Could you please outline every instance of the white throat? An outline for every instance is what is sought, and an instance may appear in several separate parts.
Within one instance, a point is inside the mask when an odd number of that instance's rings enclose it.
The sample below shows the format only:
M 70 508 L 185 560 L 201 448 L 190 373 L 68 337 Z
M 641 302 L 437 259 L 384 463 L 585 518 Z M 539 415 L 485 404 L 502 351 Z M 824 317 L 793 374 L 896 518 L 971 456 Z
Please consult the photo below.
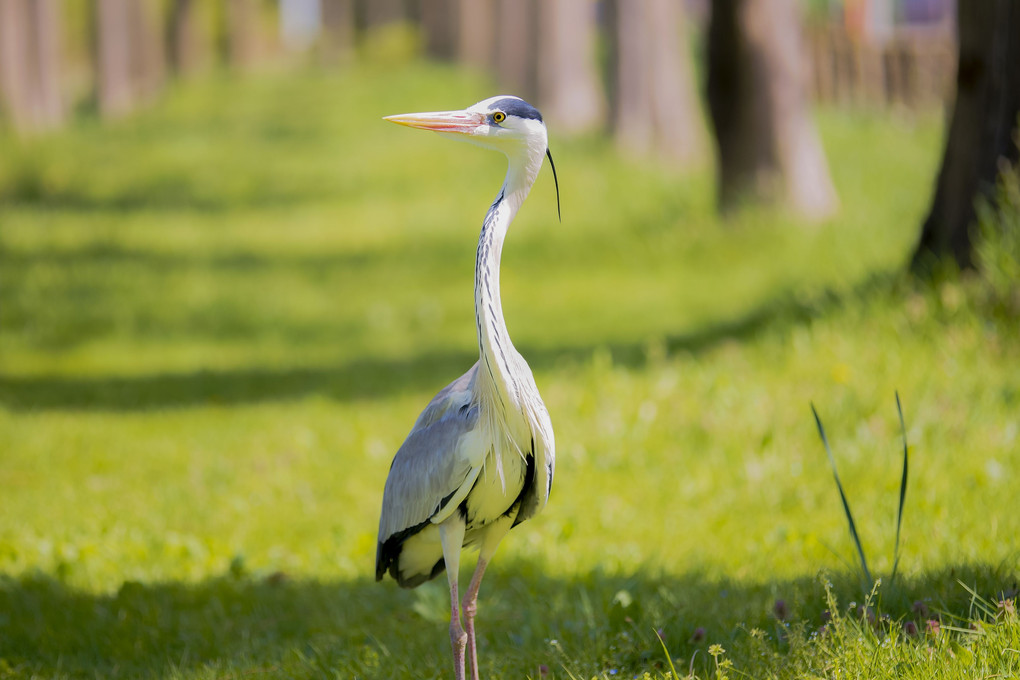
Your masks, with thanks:
M 517 353 L 510 339 L 504 320 L 500 292 L 500 264 L 503 245 L 509 226 L 534 183 L 542 164 L 543 154 L 531 152 L 524 158 L 511 158 L 506 178 L 500 191 L 485 217 L 479 239 L 476 256 L 475 277 L 475 313 L 481 363 L 480 370 L 492 393 L 488 396 L 498 398 L 505 406 L 508 402 L 520 403 L 520 387 L 515 380 L 515 365 Z

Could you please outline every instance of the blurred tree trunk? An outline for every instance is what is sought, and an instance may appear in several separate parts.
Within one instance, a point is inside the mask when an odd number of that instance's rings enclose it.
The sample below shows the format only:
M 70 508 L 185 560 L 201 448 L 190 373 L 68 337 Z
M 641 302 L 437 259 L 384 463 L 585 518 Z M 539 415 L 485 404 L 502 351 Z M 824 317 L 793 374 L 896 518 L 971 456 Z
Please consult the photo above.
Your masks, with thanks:
M 188 76 L 200 71 L 210 64 L 210 37 L 208 33 L 208 27 L 203 25 L 201 21 L 202 16 L 198 7 L 200 0 L 172 0 L 167 22 L 167 55 L 170 67 L 178 76 Z
M 38 131 L 55 128 L 64 122 L 65 110 L 61 89 L 60 21 L 61 9 L 57 0 L 0 0 L 0 89 L 13 124 L 20 131 Z
M 168 60 L 171 68 L 177 75 L 187 75 L 195 70 L 196 30 L 195 0 L 172 0 L 168 16 L 167 27 Z
M 479 69 L 488 69 L 494 65 L 496 23 L 495 16 L 496 8 L 493 0 L 456 0 L 458 17 L 457 55 L 459 60 L 463 63 Z
M 35 64 L 35 82 L 32 88 L 35 114 L 35 126 L 39 129 L 49 129 L 59 126 L 64 120 L 65 109 L 61 92 L 61 37 L 61 8 L 58 0 L 36 0 L 31 3 L 32 48 Z
M 134 88 L 132 86 L 132 59 L 129 12 L 129 4 L 134 0 L 96 0 L 95 9 L 95 39 L 97 96 L 98 107 L 101 115 L 105 117 L 116 117 L 131 111 L 135 104 Z
M 596 5 L 590 0 L 545 0 L 537 5 L 538 37 L 538 61 L 543 67 L 537 70 L 538 102 L 543 113 L 560 131 L 571 133 L 593 128 L 602 123 L 604 108 L 604 96 L 596 70 L 595 47 L 597 34 Z
M 703 156 L 706 147 L 686 37 L 681 5 L 671 0 L 611 0 L 607 4 L 610 39 L 612 129 L 618 145 L 626 152 L 644 154 L 656 151 L 665 157 L 687 165 Z
M 421 0 L 420 9 L 422 31 L 423 29 L 426 54 L 434 58 L 445 60 L 453 60 L 457 57 L 458 29 L 458 8 L 459 0 Z
M 14 126 L 19 129 L 25 127 L 27 110 L 27 67 L 28 51 L 26 45 L 28 32 L 27 5 L 28 0 L 0 0 L 0 93 L 3 97 L 4 107 Z
M 321 0 L 322 35 L 321 40 L 321 55 L 324 62 L 331 64 L 345 63 L 350 57 L 354 46 L 355 9 L 353 0 Z
M 1016 164 L 1018 157 L 1020 98 L 1020 3 L 1015 0 L 967 0 L 958 4 L 958 26 L 959 50 L 955 102 L 942 163 L 929 215 L 923 225 L 920 240 L 912 259 L 912 270 L 922 273 L 939 259 L 950 258 L 964 268 L 973 267 L 970 229 L 975 217 L 975 201 L 980 195 L 990 199 L 1003 157 Z
M 158 94 L 164 84 L 166 71 L 166 52 L 163 41 L 165 33 L 162 29 L 159 2 L 152 0 L 132 0 L 127 4 L 129 31 L 129 47 L 131 54 L 131 68 L 132 86 L 136 99 L 150 101 Z
M 719 202 L 724 211 L 747 199 L 768 202 L 784 202 L 804 218 L 821 219 L 832 214 L 839 204 L 831 181 L 824 153 L 809 111 L 800 22 L 796 0 L 713 0 L 708 40 L 708 99 L 719 159 Z
M 356 10 L 359 28 L 367 30 L 401 22 L 408 21 L 408 8 L 404 0 L 358 0 L 358 5 Z
M 226 0 L 225 25 L 226 52 L 227 62 L 231 67 L 240 71 L 247 71 L 252 69 L 258 56 L 259 29 L 259 9 L 256 0 Z
M 496 73 L 500 88 L 507 94 L 513 94 L 531 102 L 536 102 L 538 65 L 537 54 L 537 0 L 496 0 L 496 20 L 495 43 Z
M 160 27 L 160 3 L 156 0 L 95 0 L 95 41 L 97 97 L 99 111 L 103 117 L 115 117 L 126 114 L 143 102 L 154 98 L 164 85 L 166 69 L 166 51 L 163 39 L 166 34 Z

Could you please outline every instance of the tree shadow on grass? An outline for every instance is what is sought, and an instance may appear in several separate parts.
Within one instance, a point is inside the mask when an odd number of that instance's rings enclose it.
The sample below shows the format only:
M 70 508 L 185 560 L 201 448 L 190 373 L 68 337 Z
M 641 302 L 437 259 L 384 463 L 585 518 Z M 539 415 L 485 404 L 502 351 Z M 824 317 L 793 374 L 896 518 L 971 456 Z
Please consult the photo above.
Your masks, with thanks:
M 297 399 L 317 394 L 340 401 L 384 397 L 399 393 L 440 388 L 467 369 L 478 359 L 475 352 L 450 351 L 423 353 L 403 359 L 361 358 L 342 364 L 274 368 L 249 368 L 119 377 L 0 376 L 0 404 L 11 410 L 102 410 L 129 411 L 213 404 L 238 404 Z M 832 301 L 806 303 L 785 298 L 755 310 L 741 318 L 723 321 L 685 334 L 676 334 L 665 337 L 666 352 L 700 352 L 724 340 L 748 338 L 768 327 L 781 327 L 802 322 L 818 313 Z M 608 349 L 616 364 L 637 369 L 647 364 L 649 347 L 643 342 L 628 343 L 584 344 L 546 348 L 521 346 L 521 351 L 535 371 L 548 370 L 564 363 L 588 361 L 595 349 Z
M 197 179 L 185 168 L 176 168 L 153 177 L 136 177 L 120 186 L 117 191 L 104 194 L 80 185 L 53 186 L 44 168 L 29 165 L 22 167 L 19 173 L 5 184 L 0 184 L 0 207 L 14 210 L 37 209 L 72 212 L 78 215 L 145 212 L 225 214 L 240 209 L 269 209 L 294 207 L 335 195 L 337 188 L 314 177 L 305 178 L 303 182 L 292 181 L 282 184 L 277 177 L 266 174 L 255 176 L 243 186 L 210 185 L 210 180 L 215 181 L 231 174 L 229 168 L 224 170 L 225 175 L 208 172 Z
M 123 678 L 176 676 L 231 677 L 262 674 L 272 677 L 436 678 L 448 675 L 448 603 L 444 578 L 413 591 L 401 591 L 391 582 L 377 584 L 366 578 L 334 582 L 291 579 L 279 574 L 263 577 L 226 575 L 194 584 L 126 582 L 115 594 L 97 595 L 72 588 L 49 576 L 38 574 L 0 579 L 0 676 L 83 677 Z M 678 575 L 643 572 L 615 576 L 597 570 L 566 580 L 550 577 L 533 561 L 494 565 L 483 586 L 479 616 L 480 656 L 486 677 L 537 677 L 541 663 L 554 670 L 566 668 L 580 678 L 614 670 L 630 678 L 634 672 L 666 668 L 666 659 L 655 633 L 659 629 L 673 658 L 704 672 L 708 644 L 722 643 L 738 661 L 752 627 L 765 631 L 776 652 L 783 653 L 786 627 L 775 616 L 779 599 L 789 620 L 817 629 L 827 605 L 822 579 L 814 576 L 747 584 L 699 573 Z M 916 576 L 880 591 L 879 611 L 896 619 L 968 618 L 973 600 L 961 582 L 990 600 L 1016 585 L 1017 568 L 979 564 L 945 568 Z M 863 600 L 864 591 L 854 576 L 846 574 L 829 579 L 841 608 Z M 916 612 L 915 601 L 923 601 L 929 612 Z

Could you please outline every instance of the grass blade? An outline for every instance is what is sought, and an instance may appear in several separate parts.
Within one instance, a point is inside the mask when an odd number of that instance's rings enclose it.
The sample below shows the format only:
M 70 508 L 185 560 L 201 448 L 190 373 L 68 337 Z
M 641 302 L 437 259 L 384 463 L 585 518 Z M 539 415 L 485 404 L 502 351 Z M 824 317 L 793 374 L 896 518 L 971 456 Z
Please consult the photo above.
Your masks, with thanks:
M 811 408 L 821 438 L 833 471 L 834 477 L 848 522 L 850 532 L 857 549 L 864 574 L 869 586 L 874 583 L 867 565 L 865 555 L 847 499 L 838 474 L 837 467 L 820 418 L 812 402 Z
M 671 655 L 665 644 L 663 637 L 657 631 L 653 631 L 661 646 L 666 657 L 672 675 L 671 677 L 678 680 L 680 677 L 675 668 L 673 662 Z
M 899 559 L 900 533 L 908 476 L 908 464 L 909 460 L 907 438 L 903 414 L 900 399 L 897 391 L 895 395 L 900 424 L 903 443 L 903 461 L 898 510 L 897 515 L 894 554 L 894 562 L 891 576 L 890 577 L 890 584 L 895 581 Z

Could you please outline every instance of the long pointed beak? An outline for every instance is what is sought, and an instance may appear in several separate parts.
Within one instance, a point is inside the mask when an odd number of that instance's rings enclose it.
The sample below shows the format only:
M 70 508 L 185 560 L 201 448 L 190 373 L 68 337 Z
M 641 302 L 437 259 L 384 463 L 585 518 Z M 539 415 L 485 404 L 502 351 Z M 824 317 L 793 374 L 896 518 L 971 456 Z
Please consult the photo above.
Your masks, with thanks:
M 409 127 L 439 132 L 469 134 L 474 134 L 477 129 L 485 123 L 484 114 L 465 111 L 445 111 L 392 115 L 383 118 L 388 121 Z

